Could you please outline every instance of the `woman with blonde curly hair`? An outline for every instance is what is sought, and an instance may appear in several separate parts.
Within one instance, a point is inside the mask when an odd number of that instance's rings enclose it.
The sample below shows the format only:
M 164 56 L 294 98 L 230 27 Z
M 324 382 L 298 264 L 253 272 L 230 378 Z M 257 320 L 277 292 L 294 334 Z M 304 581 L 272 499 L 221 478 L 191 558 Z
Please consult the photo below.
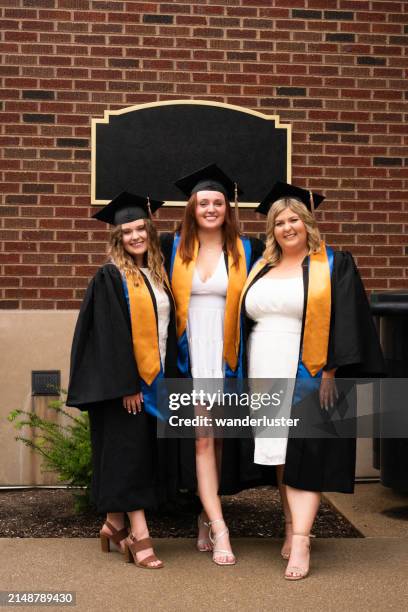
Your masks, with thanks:
M 282 393 L 278 415 L 287 419 L 285 427 L 279 427 L 277 436 L 273 438 L 273 428 L 256 429 L 254 463 L 264 466 L 275 466 L 285 518 L 286 536 L 281 556 L 289 560 L 285 575 L 289 581 L 307 577 L 310 560 L 310 533 L 319 505 L 322 491 L 353 492 L 355 467 L 355 437 L 335 435 L 317 437 L 326 427 L 334 427 L 329 418 L 344 400 L 336 387 L 335 378 L 354 378 L 380 375 L 384 370 L 382 354 L 362 283 L 350 253 L 332 250 L 321 240 L 313 211 L 325 198 L 291 185 L 278 182 L 258 207 L 257 212 L 267 215 L 266 246 L 263 256 L 255 265 L 248 278 L 241 297 L 244 336 L 248 349 L 248 375 L 252 388 L 262 385 Z M 300 424 L 300 432 L 290 431 L 288 417 Z M 354 402 L 348 407 L 354 411 Z
M 154 555 L 145 516 L 145 508 L 155 508 L 165 498 L 175 481 L 169 441 L 156 439 L 156 420 L 162 416 L 156 402 L 158 381 L 164 376 L 176 376 L 177 343 L 175 329 L 175 310 L 159 246 L 158 235 L 150 215 L 164 203 L 124 192 L 93 217 L 115 226 L 111 235 L 108 261 L 99 269 L 89 285 L 80 312 L 72 345 L 70 379 L 67 404 L 89 412 L 93 465 L 92 498 L 99 512 L 108 514 L 100 533 L 102 551 L 109 552 L 111 542 L 127 555 L 127 560 L 147 569 L 160 569 L 164 564 Z M 130 534 L 125 526 L 125 512 L 130 520 Z

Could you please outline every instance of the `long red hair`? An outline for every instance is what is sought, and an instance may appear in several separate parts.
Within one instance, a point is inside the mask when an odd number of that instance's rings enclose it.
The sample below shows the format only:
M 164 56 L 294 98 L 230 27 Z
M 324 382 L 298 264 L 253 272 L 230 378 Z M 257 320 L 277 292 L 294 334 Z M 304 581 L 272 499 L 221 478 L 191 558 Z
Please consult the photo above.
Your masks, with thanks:
M 184 212 L 184 216 L 178 228 L 180 235 L 179 252 L 182 259 L 183 263 L 188 263 L 193 260 L 194 244 L 196 239 L 198 239 L 198 230 L 195 213 L 197 205 L 197 194 L 193 194 L 188 201 Z M 223 250 L 232 255 L 234 265 L 238 268 L 240 257 L 237 246 L 237 239 L 240 234 L 233 210 L 228 199 L 224 195 L 226 204 L 226 209 L 224 222 L 222 227 L 223 235 Z

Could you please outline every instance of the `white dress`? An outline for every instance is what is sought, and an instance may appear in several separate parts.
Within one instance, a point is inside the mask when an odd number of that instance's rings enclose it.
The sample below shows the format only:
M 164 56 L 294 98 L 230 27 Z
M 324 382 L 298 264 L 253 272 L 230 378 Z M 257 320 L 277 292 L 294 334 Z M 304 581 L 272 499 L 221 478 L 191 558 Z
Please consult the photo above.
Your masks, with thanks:
M 191 368 L 193 379 L 223 378 L 224 374 L 223 347 L 224 323 L 225 304 L 228 284 L 228 276 L 225 264 L 224 253 L 222 252 L 213 275 L 204 282 L 200 278 L 197 268 L 194 270 L 188 314 L 187 331 Z
M 283 278 L 262 277 L 251 286 L 246 295 L 245 306 L 247 315 L 254 320 L 255 324 L 250 334 L 248 346 L 249 379 L 268 379 L 267 386 L 270 390 L 273 379 L 285 379 L 285 386 L 282 403 L 274 417 L 289 417 L 298 362 L 304 298 L 303 281 L 301 277 Z M 280 465 L 285 464 L 288 429 L 279 427 L 279 436 L 281 432 L 285 437 L 266 437 L 268 430 L 256 430 L 254 463 L 266 465 Z M 257 387 L 257 382 L 251 381 L 251 392 Z M 279 389 L 273 389 L 279 393 L 283 381 L 279 381 Z M 262 388 L 257 391 L 266 391 Z
M 164 369 L 168 331 L 168 327 L 170 318 L 170 305 L 168 296 L 164 289 L 153 282 L 151 273 L 148 268 L 142 267 L 140 269 L 147 278 L 153 290 L 157 305 L 158 327 L 159 349 L 162 368 Z

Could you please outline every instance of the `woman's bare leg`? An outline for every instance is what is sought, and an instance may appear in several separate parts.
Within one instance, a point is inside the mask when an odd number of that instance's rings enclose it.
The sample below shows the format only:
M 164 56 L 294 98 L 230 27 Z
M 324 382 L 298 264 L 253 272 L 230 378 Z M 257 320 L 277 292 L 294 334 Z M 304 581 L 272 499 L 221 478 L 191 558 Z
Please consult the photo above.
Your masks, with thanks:
M 293 488 L 287 485 L 286 490 L 288 502 L 292 519 L 293 534 L 306 536 L 310 534 L 320 504 L 321 496 L 320 492 L 307 491 Z M 303 537 L 292 537 L 292 543 L 291 552 L 288 564 L 288 568 L 291 566 L 308 569 L 310 561 L 310 554 L 308 538 Z M 295 571 L 294 575 L 298 575 Z
M 215 521 L 223 518 L 221 502 L 218 492 L 219 484 L 219 480 L 214 437 L 196 437 L 196 467 L 198 488 L 198 492 L 206 515 L 210 521 Z M 223 554 L 217 555 L 217 559 L 221 562 L 226 562 L 231 559 L 232 552 L 228 534 L 225 534 L 217 540 L 216 548 L 231 551 L 231 555 Z M 222 522 L 216 522 L 212 527 L 212 531 L 215 537 L 220 533 L 225 530 L 225 524 Z
M 110 523 L 119 532 L 125 525 L 125 514 L 122 512 L 111 512 L 106 514 L 106 521 Z M 113 535 L 111 529 L 104 523 L 101 530 L 102 533 L 109 537 Z M 124 541 L 122 540 L 118 545 L 118 546 L 123 553 L 124 550 Z
M 287 497 L 286 486 L 283 482 L 284 465 L 277 465 L 276 468 L 277 480 L 285 521 L 285 540 L 281 550 L 281 554 L 286 558 L 290 554 L 292 539 L 292 535 L 293 531 L 291 514 Z

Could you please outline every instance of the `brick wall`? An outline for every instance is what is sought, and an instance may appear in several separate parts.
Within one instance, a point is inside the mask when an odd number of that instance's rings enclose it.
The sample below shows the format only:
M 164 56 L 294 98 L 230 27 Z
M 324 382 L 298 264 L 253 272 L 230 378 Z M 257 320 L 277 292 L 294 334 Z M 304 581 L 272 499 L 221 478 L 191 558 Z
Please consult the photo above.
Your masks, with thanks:
M 327 198 L 319 217 L 326 240 L 336 247 L 350 249 L 357 258 L 367 289 L 408 288 L 408 262 L 407 133 L 408 1 L 363 0 L 207 0 L 160 2 L 77 0 L 0 0 L 2 33 L 1 93 L 1 151 L 0 306 L 7 309 L 76 309 L 90 276 L 103 259 L 108 235 L 102 226 L 87 219 L 90 214 L 90 120 L 106 110 L 159 100 L 194 98 L 230 103 L 278 115 L 293 126 L 293 182 L 324 192 Z M 161 228 L 172 228 L 181 210 L 161 211 Z M 243 214 L 245 231 L 258 233 L 264 225 L 247 212 Z

